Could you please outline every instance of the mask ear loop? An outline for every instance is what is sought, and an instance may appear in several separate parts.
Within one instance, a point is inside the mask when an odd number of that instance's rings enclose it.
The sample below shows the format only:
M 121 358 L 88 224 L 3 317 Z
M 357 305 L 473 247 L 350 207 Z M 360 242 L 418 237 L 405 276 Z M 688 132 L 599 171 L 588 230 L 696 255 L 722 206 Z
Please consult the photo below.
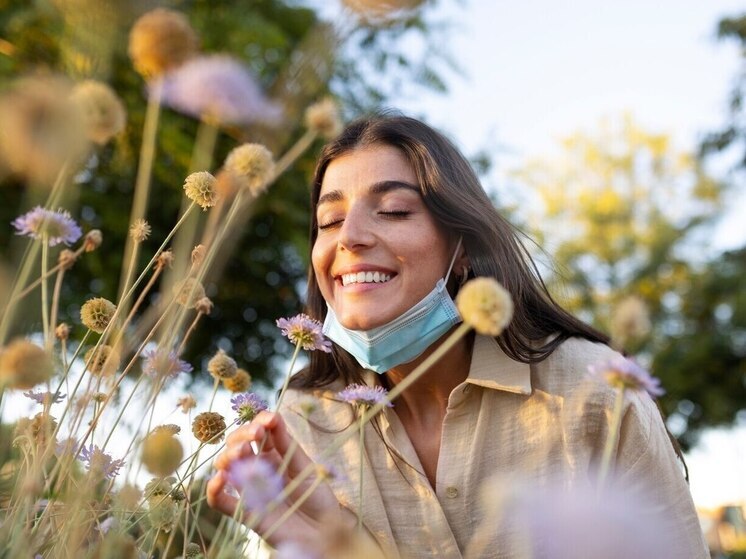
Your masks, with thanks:
M 454 265 L 457 256 L 462 243 L 462 236 L 460 236 L 458 240 L 457 245 L 449 265 L 449 267 L 444 280 L 444 283 L 447 284 L 449 277 Z

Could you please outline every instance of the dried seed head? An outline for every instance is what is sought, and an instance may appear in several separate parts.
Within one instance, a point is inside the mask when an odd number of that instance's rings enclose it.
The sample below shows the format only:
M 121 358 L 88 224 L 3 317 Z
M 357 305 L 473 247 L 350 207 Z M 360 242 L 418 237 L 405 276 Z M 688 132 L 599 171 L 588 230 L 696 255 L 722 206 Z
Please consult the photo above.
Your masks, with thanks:
M 108 345 L 102 345 L 90 348 L 86 353 L 84 359 L 88 366 L 88 370 L 93 374 L 99 376 L 111 376 L 116 372 L 120 364 L 120 357 L 118 352 Z
M 248 189 L 254 197 L 259 196 L 266 188 L 274 173 L 275 165 L 272 154 L 263 144 L 247 143 L 233 149 L 228 155 L 225 161 L 225 169 L 237 177 L 243 183 L 243 187 Z
M 181 443 L 170 433 L 166 429 L 157 430 L 147 436 L 143 444 L 141 459 L 143 464 L 152 474 L 163 477 L 167 476 L 175 472 L 182 460 L 184 452 Z
M 60 340 L 68 340 L 70 332 L 70 328 L 68 324 L 63 322 L 58 325 L 55 329 L 55 337 Z
M 195 310 L 200 313 L 206 315 L 210 315 L 214 305 L 212 301 L 208 297 L 204 297 L 198 301 L 195 305 Z
M 146 240 L 150 235 L 152 230 L 150 226 L 146 220 L 142 219 L 136 219 L 132 224 L 129 229 L 129 234 L 133 241 L 140 243 Z
M 196 399 L 190 394 L 186 394 L 188 395 L 182 397 L 177 400 L 177 405 L 181 410 L 185 414 L 196 407 Z
M 93 80 L 86 80 L 76 85 L 71 94 L 71 99 L 80 108 L 85 120 L 89 140 L 100 145 L 106 144 L 110 139 L 124 130 L 126 123 L 126 112 L 123 104 L 112 88 L 104 83 Z
M 649 313 L 645 302 L 639 297 L 633 295 L 625 298 L 617 305 L 612 315 L 610 323 L 610 331 L 613 344 L 619 348 L 624 348 L 628 343 L 640 340 L 646 336 L 651 330 L 651 323 Z
M 146 78 L 157 76 L 180 65 L 185 61 L 195 55 L 198 49 L 198 38 L 185 16 L 177 11 L 159 8 L 146 13 L 136 21 L 130 33 L 129 40 L 129 54 L 137 71 Z
M 252 381 L 250 374 L 243 369 L 239 368 L 236 371 L 235 375 L 229 378 L 221 379 L 224 387 L 234 393 L 246 392 L 250 388 Z
M 212 377 L 219 380 L 228 379 L 234 377 L 237 372 L 237 366 L 236 361 L 226 354 L 226 352 L 221 349 L 209 360 L 207 368 Z
M 198 544 L 194 543 L 190 543 L 186 545 L 186 550 L 184 555 L 184 559 L 199 559 L 202 555 L 202 549 Z
M 194 308 L 199 300 L 205 297 L 205 293 L 204 288 L 200 282 L 193 278 L 188 278 L 174 285 L 173 292 L 177 302 L 177 303 L 188 308 Z
M 27 390 L 40 383 L 48 381 L 54 373 L 54 366 L 51 358 L 42 348 L 24 339 L 16 339 L 0 351 L 0 384 L 10 388 Z
M 200 265 L 204 259 L 206 252 L 206 248 L 203 244 L 199 244 L 194 247 L 192 251 L 191 256 L 192 265 L 196 267 Z
M 215 188 L 216 179 L 212 174 L 206 171 L 191 173 L 185 180 L 184 186 L 184 190 L 187 197 L 199 205 L 204 210 L 215 205 L 217 198 L 217 194 Z
M 102 333 L 108 325 L 113 317 L 117 307 L 110 301 L 104 298 L 95 298 L 89 300 L 83 304 L 80 312 L 82 323 L 91 330 L 98 333 Z
M 63 249 L 60 253 L 58 257 L 58 263 L 61 267 L 61 269 L 66 270 L 70 269 L 73 266 L 77 259 L 76 253 L 74 251 L 67 249 Z
M 163 269 L 171 267 L 174 259 L 173 251 L 169 250 L 163 250 L 158 256 L 156 263 L 157 268 L 162 270 Z
M 331 139 L 337 136 L 342 130 L 342 124 L 337 105 L 333 99 L 327 97 L 318 102 L 311 105 L 305 110 L 305 123 L 308 128 L 327 139 Z
M 158 478 L 154 478 L 145 485 L 144 492 L 146 498 L 165 495 L 170 493 L 176 480 L 174 477 L 160 477 Z
M 147 519 L 152 528 L 168 533 L 174 526 L 178 518 L 179 506 L 177 502 L 169 496 L 161 496 L 147 498 L 148 506 L 148 512 Z
M 164 424 L 155 427 L 150 433 L 153 434 L 160 432 L 165 432 L 170 435 L 174 436 L 180 433 L 181 427 L 175 424 Z
M 56 419 L 45 413 L 38 413 L 32 419 L 22 418 L 16 425 L 16 436 L 24 437 L 28 437 L 33 441 L 41 448 L 51 442 L 53 433 L 57 427 Z
M 97 249 L 101 245 L 103 240 L 101 231 L 97 229 L 93 229 L 88 232 L 84 237 L 83 244 L 85 252 L 91 252 Z
M 509 293 L 493 278 L 479 277 L 469 281 L 459 290 L 456 300 L 456 304 L 464 322 L 472 326 L 477 333 L 494 337 L 498 336 L 511 320 L 513 312 L 513 304 Z
M 225 420 L 221 414 L 214 412 L 203 412 L 196 416 L 192 424 L 192 430 L 195 437 L 201 442 L 211 444 L 217 444 L 222 440 L 226 426 Z

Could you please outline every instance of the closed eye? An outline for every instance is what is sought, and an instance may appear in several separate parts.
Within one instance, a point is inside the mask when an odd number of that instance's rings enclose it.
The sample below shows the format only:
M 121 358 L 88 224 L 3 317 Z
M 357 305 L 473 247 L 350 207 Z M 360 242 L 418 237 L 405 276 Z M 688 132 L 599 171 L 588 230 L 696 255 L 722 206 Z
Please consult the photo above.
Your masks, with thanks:
M 318 229 L 322 230 L 334 227 L 336 225 L 342 224 L 341 223 L 345 220 L 341 219 L 335 219 L 337 220 L 332 220 L 324 223 L 322 224 L 318 224 Z
M 403 210 L 401 211 L 378 211 L 379 215 L 390 216 L 390 217 L 399 218 L 410 216 L 412 212 Z

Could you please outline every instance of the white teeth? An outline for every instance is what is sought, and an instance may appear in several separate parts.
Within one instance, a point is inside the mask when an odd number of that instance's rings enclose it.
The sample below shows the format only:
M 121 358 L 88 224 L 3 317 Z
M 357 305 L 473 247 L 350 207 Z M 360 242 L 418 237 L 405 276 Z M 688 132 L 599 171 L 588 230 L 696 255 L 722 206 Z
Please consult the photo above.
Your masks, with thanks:
M 355 283 L 383 283 L 388 281 L 391 279 L 391 275 L 378 272 L 372 272 L 362 272 L 346 274 L 342 275 L 342 284 L 346 286 Z

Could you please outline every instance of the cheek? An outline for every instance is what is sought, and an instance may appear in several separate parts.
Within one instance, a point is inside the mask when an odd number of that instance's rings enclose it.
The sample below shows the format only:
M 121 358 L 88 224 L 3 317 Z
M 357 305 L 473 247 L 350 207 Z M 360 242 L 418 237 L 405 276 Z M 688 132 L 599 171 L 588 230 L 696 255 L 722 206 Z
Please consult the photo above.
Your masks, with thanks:
M 329 251 L 324 247 L 324 243 L 317 241 L 314 245 L 311 255 L 312 265 L 317 283 L 325 296 L 330 279 L 329 278 L 329 267 L 331 264 L 331 260 L 329 256 Z

